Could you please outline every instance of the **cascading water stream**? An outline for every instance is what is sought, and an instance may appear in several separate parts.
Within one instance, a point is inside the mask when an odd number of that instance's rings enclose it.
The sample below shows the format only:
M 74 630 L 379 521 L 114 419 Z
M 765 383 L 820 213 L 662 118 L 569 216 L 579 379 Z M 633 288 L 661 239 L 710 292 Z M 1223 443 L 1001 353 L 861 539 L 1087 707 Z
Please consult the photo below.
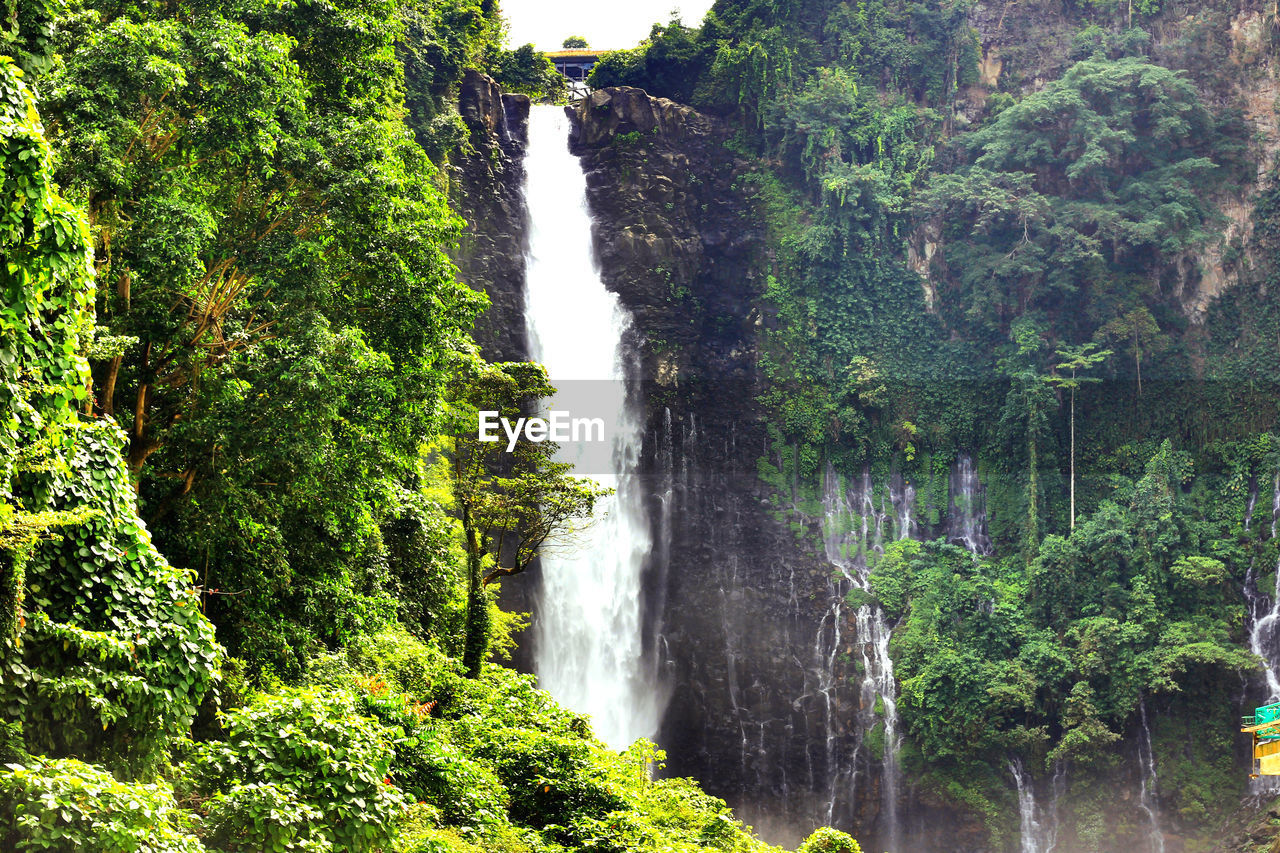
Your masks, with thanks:
M 1032 782 L 1019 758 L 1013 758 L 1008 763 L 1008 768 L 1013 776 L 1015 783 L 1019 807 L 1020 825 L 1020 853 L 1046 853 L 1048 848 L 1043 837 L 1043 829 L 1038 818 L 1039 810 L 1036 804 Z
M 960 454 L 952 468 L 950 479 L 950 505 L 948 509 L 947 540 L 952 543 L 960 545 L 973 553 L 983 555 L 990 554 L 993 549 L 985 528 L 985 512 L 983 489 L 972 457 L 968 454 Z
M 526 165 L 526 198 L 531 224 L 527 260 L 527 325 L 532 359 L 546 365 L 552 383 L 561 390 L 550 406 L 578 413 L 565 397 L 585 402 L 591 416 L 604 416 L 613 445 L 604 462 L 578 468 L 617 493 L 599 502 L 595 519 L 568 547 L 542 555 L 542 588 L 534 637 L 534 664 L 540 685 L 566 706 L 591 716 L 596 734 L 612 747 L 623 749 L 637 738 L 654 736 L 660 719 L 662 697 L 654 668 L 644 653 L 641 620 L 641 573 L 652 544 L 636 472 L 641 436 L 640 420 L 629 395 L 623 345 L 632 320 L 616 296 L 604 287 L 593 260 L 585 177 L 578 161 L 568 150 L 568 120 L 560 107 L 535 105 L 531 113 Z
M 820 676 L 819 690 L 826 702 L 828 768 L 840 767 L 841 762 L 835 754 L 835 734 L 831 717 L 837 653 L 840 647 L 846 595 L 852 588 L 870 592 L 869 553 L 882 551 L 885 521 L 892 523 L 894 539 L 907 539 L 914 528 L 910 512 L 916 498 L 913 487 L 896 482 L 876 508 L 870 474 L 865 473 L 858 488 L 847 495 L 835 470 L 828 465 L 824 479 L 824 555 L 839 572 L 843 582 L 832 584 L 830 609 L 820 627 L 814 653 Z M 863 602 L 854 613 L 854 635 L 861 658 L 863 677 L 860 685 L 859 722 L 865 747 L 867 734 L 879 726 L 882 734 L 881 765 L 882 846 L 891 851 L 898 851 L 898 802 L 901 782 L 898 755 L 901 743 L 896 705 L 897 693 L 889 647 L 891 629 L 878 605 Z M 854 783 L 852 766 L 847 772 L 832 778 L 832 812 L 839 785 Z M 825 644 L 826 625 L 830 624 L 830 645 Z
M 1271 703 L 1280 699 L 1280 635 L 1280 565 L 1276 566 L 1276 586 L 1271 592 L 1269 610 L 1261 614 L 1260 591 L 1256 590 L 1256 578 L 1248 578 L 1245 585 L 1246 595 L 1250 597 L 1249 603 L 1253 622 L 1250 632 L 1250 650 L 1263 660 L 1268 695 L 1266 701 Z M 1275 540 L 1280 522 L 1280 472 L 1274 479 L 1271 536 Z
M 1138 745 L 1138 752 L 1140 764 L 1140 793 L 1139 806 L 1147 817 L 1150 824 L 1148 841 L 1150 853 L 1164 853 L 1165 847 L 1163 833 L 1160 828 L 1159 813 L 1155 798 L 1158 783 L 1151 737 L 1144 701 L 1140 699 L 1139 709 L 1143 736 Z

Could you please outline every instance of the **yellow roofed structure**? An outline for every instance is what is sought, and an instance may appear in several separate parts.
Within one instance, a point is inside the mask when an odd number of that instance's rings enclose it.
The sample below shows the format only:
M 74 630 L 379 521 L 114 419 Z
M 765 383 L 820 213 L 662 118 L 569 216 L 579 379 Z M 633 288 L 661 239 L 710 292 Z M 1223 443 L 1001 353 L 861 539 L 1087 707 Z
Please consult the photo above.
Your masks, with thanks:
M 1243 717 L 1241 732 L 1252 734 L 1253 744 L 1253 771 L 1250 778 L 1268 775 L 1280 775 L 1280 702 L 1256 708 L 1254 716 Z

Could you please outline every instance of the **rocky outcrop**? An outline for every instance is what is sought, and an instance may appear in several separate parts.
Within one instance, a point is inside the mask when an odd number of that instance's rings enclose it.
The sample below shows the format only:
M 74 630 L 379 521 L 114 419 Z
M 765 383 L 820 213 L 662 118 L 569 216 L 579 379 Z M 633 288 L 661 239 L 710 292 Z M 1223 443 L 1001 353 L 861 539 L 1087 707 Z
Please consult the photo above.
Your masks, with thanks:
M 459 111 L 470 133 L 471 151 L 454 159 L 451 202 L 466 223 L 460 244 L 453 256 L 463 282 L 490 295 L 491 307 L 478 319 L 475 335 L 484 355 L 493 361 L 521 360 L 528 356 L 524 317 L 524 257 L 527 241 L 527 212 L 523 197 L 524 157 L 531 100 L 525 95 L 503 94 L 495 81 L 477 71 L 467 70 L 460 86 Z
M 525 319 L 525 258 L 528 236 L 528 213 L 524 198 L 524 156 L 527 145 L 530 99 L 524 95 L 504 93 L 492 78 L 473 70 L 466 71 L 460 86 L 458 110 L 470 133 L 470 150 L 454 157 L 451 168 L 450 202 L 465 223 L 462 237 L 453 255 L 462 282 L 489 295 L 490 306 L 477 320 L 474 335 L 484 357 L 491 361 L 523 361 L 529 356 Z M 533 610 L 535 585 L 531 579 L 501 585 L 500 604 L 508 612 L 527 613 Z M 531 671 L 530 649 L 518 648 L 511 663 L 525 671 Z
M 1220 840 L 1211 853 L 1280 853 L 1280 800 L 1265 799 L 1255 802 L 1246 802 L 1238 812 L 1230 818 L 1219 833 Z

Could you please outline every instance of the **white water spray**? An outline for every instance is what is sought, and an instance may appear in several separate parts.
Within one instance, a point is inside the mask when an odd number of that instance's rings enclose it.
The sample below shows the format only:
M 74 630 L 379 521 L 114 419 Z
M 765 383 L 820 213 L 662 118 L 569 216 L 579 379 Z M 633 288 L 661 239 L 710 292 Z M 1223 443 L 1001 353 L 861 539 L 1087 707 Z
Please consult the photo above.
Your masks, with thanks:
M 1270 608 L 1265 613 L 1261 613 L 1260 591 L 1256 590 L 1256 577 L 1246 578 L 1245 592 L 1248 597 L 1253 623 L 1250 632 L 1250 650 L 1263 660 L 1268 695 L 1265 702 L 1270 703 L 1280 700 L 1280 565 L 1276 566 L 1276 586 L 1271 592 Z M 1274 479 L 1271 536 L 1275 540 L 1280 519 L 1280 473 Z
M 1016 787 L 1020 818 L 1020 853 L 1044 853 L 1048 849 L 1043 836 L 1043 828 L 1039 819 L 1039 810 L 1036 805 L 1032 780 L 1026 772 L 1020 758 L 1013 758 L 1008 763 L 1008 768 L 1013 776 Z
M 531 110 L 526 166 L 526 198 L 531 222 L 527 266 L 527 325 L 532 359 L 545 365 L 553 385 L 572 380 L 576 390 L 589 386 L 593 412 L 613 419 L 611 472 L 583 471 L 617 492 L 599 503 L 595 520 L 570 547 L 542 555 L 542 590 L 534 636 L 534 664 L 540 685 L 566 706 L 591 716 L 596 734 L 613 748 L 623 749 L 639 737 L 653 737 L 659 722 L 662 702 L 655 672 L 643 653 L 641 617 L 641 573 L 652 544 L 636 473 L 641 436 L 639 417 L 629 399 L 622 341 L 632 324 L 628 313 L 601 281 L 592 256 L 590 216 L 586 206 L 586 181 L 578 160 L 568 150 L 568 120 L 559 106 L 536 106 Z M 556 403 L 563 404 L 564 388 Z

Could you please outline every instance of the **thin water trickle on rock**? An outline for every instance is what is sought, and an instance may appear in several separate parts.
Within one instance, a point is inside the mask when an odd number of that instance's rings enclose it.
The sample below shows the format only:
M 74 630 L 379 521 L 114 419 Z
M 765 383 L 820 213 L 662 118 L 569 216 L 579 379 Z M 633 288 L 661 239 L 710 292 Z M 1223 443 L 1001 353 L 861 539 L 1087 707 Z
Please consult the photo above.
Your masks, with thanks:
M 1140 699 L 1139 709 L 1142 728 L 1142 737 L 1138 745 L 1138 753 L 1140 764 L 1140 791 L 1139 806 L 1149 821 L 1148 844 L 1151 853 L 1164 853 L 1165 847 L 1156 798 L 1158 782 L 1151 736 L 1144 700 Z
M 534 664 L 540 685 L 567 707 L 590 715 L 597 735 L 614 748 L 623 749 L 637 738 L 655 735 L 663 704 L 654 666 L 644 653 L 641 619 L 641 573 L 653 545 L 636 471 L 641 439 L 640 419 L 629 393 L 622 346 L 632 322 L 626 310 L 601 281 L 591 250 L 591 221 L 586 204 L 586 181 L 578 160 L 568 150 L 569 121 L 560 107 L 538 106 L 532 109 L 526 163 L 526 198 L 531 222 L 527 264 L 527 323 L 532 359 L 546 365 L 552 384 L 590 379 L 593 413 L 613 419 L 610 472 L 582 471 L 617 492 L 599 503 L 594 522 L 579 532 L 575 540 L 542 556 L 542 589 L 534 635 Z
M 854 651 L 860 656 L 863 675 L 859 688 L 858 724 L 861 741 L 857 749 L 870 750 L 881 771 L 881 815 L 878 826 L 886 850 L 897 851 L 899 831 L 898 811 L 901 783 L 898 755 L 901 744 L 893 664 L 888 649 L 891 629 L 880 607 L 867 600 L 870 589 L 870 554 L 883 552 L 887 522 L 892 539 L 908 539 L 915 528 L 911 513 L 915 498 L 914 488 L 894 476 L 888 489 L 881 491 L 878 507 L 869 471 L 853 489 L 845 489 L 837 472 L 828 465 L 824 478 L 824 553 L 839 574 L 831 580 L 829 613 L 822 619 L 815 646 L 815 659 L 820 677 L 819 690 L 826 700 L 826 748 L 831 784 L 829 816 L 834 812 L 835 802 L 843 793 L 853 800 L 854 792 L 840 789 L 855 784 L 855 756 L 837 755 L 837 733 L 832 710 L 837 655 L 841 650 L 846 607 L 853 607 Z M 863 592 L 862 601 L 854 605 L 845 599 L 853 589 Z

